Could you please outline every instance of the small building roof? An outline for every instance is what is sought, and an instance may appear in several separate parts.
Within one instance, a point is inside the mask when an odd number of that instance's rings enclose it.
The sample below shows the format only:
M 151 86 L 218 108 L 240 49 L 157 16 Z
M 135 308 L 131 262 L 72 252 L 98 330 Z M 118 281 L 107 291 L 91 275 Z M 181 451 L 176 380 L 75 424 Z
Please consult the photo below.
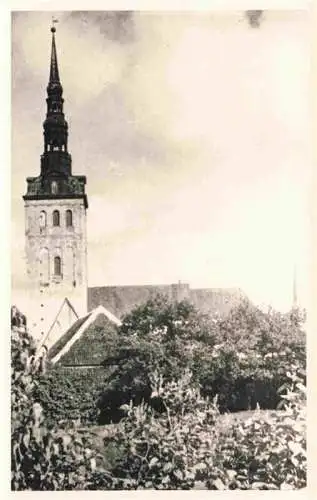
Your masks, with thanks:
M 86 315 L 76 320 L 73 324 L 56 343 L 52 345 L 48 352 L 48 359 L 54 364 L 61 360 L 61 358 L 67 354 L 75 343 L 78 345 L 77 342 L 88 332 L 89 328 L 100 321 L 100 317 L 103 317 L 103 322 L 112 326 L 112 332 L 114 332 L 116 327 L 121 325 L 121 321 L 109 311 L 101 305 L 96 308 Z

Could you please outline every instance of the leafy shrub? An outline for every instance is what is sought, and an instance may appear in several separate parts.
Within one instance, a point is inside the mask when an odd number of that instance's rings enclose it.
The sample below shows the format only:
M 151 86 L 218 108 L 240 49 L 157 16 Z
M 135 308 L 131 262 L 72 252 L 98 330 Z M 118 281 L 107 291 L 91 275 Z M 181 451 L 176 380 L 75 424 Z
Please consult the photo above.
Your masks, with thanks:
M 105 411 L 132 400 L 136 403 L 144 400 L 149 402 L 150 389 L 150 374 L 158 370 L 163 374 L 166 380 L 177 379 L 185 368 L 189 368 L 193 373 L 194 380 L 201 385 L 202 395 L 212 398 L 217 394 L 221 412 L 254 409 L 258 403 L 263 408 L 275 408 L 281 398 L 277 389 L 287 381 L 286 374 L 296 362 L 300 369 L 305 370 L 306 362 L 305 334 L 301 327 L 305 319 L 301 311 L 294 309 L 288 313 L 284 314 L 271 310 L 265 313 L 245 300 L 237 306 L 225 317 L 210 318 L 200 313 L 192 305 L 185 301 L 178 303 L 169 302 L 166 298 L 158 296 L 139 307 L 126 316 L 119 331 L 120 341 L 114 354 L 105 358 L 104 366 L 114 366 L 114 370 L 100 399 L 99 404 Z
M 210 403 L 201 397 L 199 389 L 191 383 L 191 374 L 187 371 L 178 382 L 173 381 L 163 385 L 163 378 L 157 374 L 153 375 L 152 380 L 155 388 L 151 398 L 160 399 L 165 409 L 164 413 L 157 414 L 152 408 L 144 403 L 136 407 L 131 404 L 128 412 L 128 416 L 121 421 L 113 438 L 117 446 L 124 446 L 125 451 L 113 470 L 115 476 L 129 479 L 136 489 L 190 489 L 194 486 L 195 478 L 199 470 L 205 468 L 207 463 L 211 463 L 214 446 L 215 424 L 218 414 L 216 402 Z
M 257 413 L 248 421 L 236 424 L 229 430 L 224 431 L 218 424 L 220 417 L 216 399 L 211 402 L 203 398 L 191 372 L 187 370 L 177 381 L 166 381 L 160 372 L 149 373 L 149 381 L 152 391 L 149 398 L 152 405 L 129 406 L 127 410 L 128 415 L 116 426 L 110 439 L 112 447 L 122 451 L 107 471 L 98 466 L 98 458 L 88 435 L 75 428 L 66 427 L 53 428 L 47 425 L 42 407 L 34 398 L 34 388 L 45 367 L 43 359 L 38 359 L 34 345 L 26 330 L 12 329 L 12 380 L 11 384 L 12 410 L 12 490 L 145 489 L 183 489 L 198 488 L 221 489 L 292 489 L 304 487 L 306 483 L 305 390 L 303 375 L 295 365 L 286 376 L 291 382 L 281 388 L 281 410 L 267 420 Z
M 79 438 L 74 430 L 65 431 L 53 429 L 46 425 L 42 407 L 34 398 L 34 388 L 45 367 L 44 360 L 36 355 L 36 345 L 25 329 L 12 327 L 11 351 L 12 364 L 11 375 L 11 490 L 48 490 L 85 489 L 93 477 L 95 466 L 95 457 L 85 437 Z
M 210 478 L 207 482 L 208 488 L 215 489 L 213 480 L 218 479 L 218 490 L 221 484 L 223 489 L 296 489 L 305 487 L 307 470 L 306 453 L 306 389 L 302 382 L 302 377 L 297 376 L 296 371 L 288 373 L 289 382 L 281 390 L 287 389 L 283 396 L 279 407 L 284 411 L 279 411 L 265 417 L 260 413 L 256 411 L 250 419 L 235 425 L 224 433 L 220 434 L 214 457 L 214 467 Z
M 238 305 L 225 317 L 209 317 L 200 313 L 188 301 L 172 302 L 162 296 L 157 296 L 134 310 L 124 318 L 118 332 L 113 330 L 113 325 L 93 325 L 61 359 L 62 364 L 82 364 L 85 358 L 92 364 L 100 362 L 105 368 L 88 369 L 80 368 L 72 370 L 56 366 L 40 383 L 37 395 L 51 421 L 80 418 L 84 424 L 103 424 L 119 421 L 123 415 L 120 406 L 132 400 L 135 405 L 144 401 L 152 405 L 150 376 L 158 369 L 166 381 L 177 380 L 186 368 L 192 371 L 194 381 L 201 386 L 202 395 L 212 398 L 217 394 L 220 412 L 254 409 L 258 403 L 263 408 L 275 409 L 281 399 L 277 389 L 287 381 L 286 374 L 294 364 L 304 371 L 306 362 L 305 335 L 302 329 L 304 317 L 301 311 L 294 309 L 285 315 L 272 310 L 265 313 L 246 301 Z
M 93 425 L 98 423 L 99 415 L 97 404 L 100 394 L 106 383 L 108 373 L 103 367 L 81 368 L 71 368 L 55 365 L 43 376 L 38 381 L 34 391 L 34 395 L 41 404 L 46 416 L 47 423 L 52 425 L 57 424 L 61 421 L 80 420 L 81 425 Z
M 102 315 L 99 315 L 93 324 L 91 324 L 84 333 L 73 345 L 70 350 L 63 355 L 58 363 L 67 366 L 90 365 L 100 365 L 105 358 L 113 353 L 117 343 L 117 327 L 106 318 L 102 318 Z
M 217 325 L 219 332 L 217 345 L 210 349 L 205 349 L 197 354 L 194 370 L 202 385 L 202 394 L 207 395 L 219 394 L 219 403 L 221 411 L 236 411 L 254 409 L 258 404 L 263 408 L 275 409 L 280 400 L 279 388 L 287 382 L 287 373 L 295 367 L 301 371 L 305 383 L 306 355 L 305 334 L 301 327 L 305 319 L 301 311 L 294 309 L 285 315 L 270 309 L 266 314 L 248 303 L 243 303 L 231 311 L 228 317 L 220 320 Z
M 123 449 L 122 456 L 118 458 L 111 472 L 116 476 L 129 481 L 134 489 L 211 489 L 215 490 L 234 489 L 297 489 L 306 486 L 305 387 L 296 373 L 288 374 L 292 382 L 283 395 L 283 411 L 265 416 L 257 411 L 246 421 L 233 424 L 231 428 L 223 428 L 219 423 L 221 418 L 215 400 L 211 403 L 201 397 L 199 389 L 193 385 L 191 374 L 187 371 L 178 382 L 165 383 L 162 377 L 157 374 L 152 376 L 153 392 L 152 397 L 160 400 L 166 411 L 158 414 L 152 408 L 144 403 L 136 407 L 131 404 L 126 418 L 121 421 L 111 439 L 117 447 Z

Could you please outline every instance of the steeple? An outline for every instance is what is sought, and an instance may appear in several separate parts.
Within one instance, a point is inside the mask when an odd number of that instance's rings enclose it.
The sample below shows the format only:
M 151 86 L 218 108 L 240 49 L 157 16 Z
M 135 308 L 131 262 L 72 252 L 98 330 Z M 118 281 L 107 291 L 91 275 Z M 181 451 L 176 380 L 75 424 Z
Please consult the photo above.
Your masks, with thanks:
M 62 331 L 54 329 L 54 319 L 62 302 L 67 299 L 80 317 L 87 313 L 87 250 L 86 219 L 88 202 L 85 190 L 86 176 L 72 174 L 72 160 L 67 148 L 68 128 L 63 109 L 64 104 L 63 93 L 58 66 L 56 44 L 56 30 L 52 25 L 48 47 L 51 51 L 47 63 L 48 83 L 46 89 L 46 116 L 43 124 L 44 134 L 44 148 L 41 158 L 41 168 L 37 176 L 27 178 L 27 193 L 23 196 L 25 211 L 25 257 L 28 280 L 28 294 L 30 298 L 35 330 L 40 337 L 49 331 L 55 335 L 55 341 Z M 62 329 L 69 326 L 72 321 L 71 316 L 64 325 L 65 310 L 59 319 Z
M 60 81 L 57 58 L 55 35 L 56 30 L 54 26 L 51 29 L 52 35 L 51 56 L 49 82 L 47 88 L 47 97 L 46 101 L 47 105 L 47 110 L 46 119 L 43 124 L 44 128 L 44 155 L 49 152 L 67 152 L 68 125 L 64 117 L 63 108 L 64 100 L 62 96 L 63 94 L 63 89 Z M 69 161 L 66 169 L 61 169 L 64 173 L 69 175 L 71 174 Z M 53 155 L 56 157 L 63 158 L 65 163 L 66 155 Z M 44 162 L 44 167 L 47 167 L 47 162 Z M 41 173 L 46 174 L 45 170 Z
M 44 150 L 41 156 L 41 171 L 38 177 L 27 177 L 28 189 L 24 199 L 83 198 L 86 209 L 88 206 L 87 197 L 85 193 L 86 176 L 80 176 L 72 175 L 72 158 L 68 151 L 68 126 L 63 109 L 64 104 L 63 93 L 63 88 L 61 84 L 59 72 L 55 37 L 56 29 L 53 25 L 50 30 L 52 34 L 51 43 L 51 51 L 49 75 L 49 81 L 46 89 L 47 93 L 46 103 L 47 107 L 45 120 L 43 124 L 44 146 Z
M 49 80 L 49 84 L 53 84 L 55 83 L 60 84 L 60 83 L 57 58 L 56 48 L 55 37 L 56 28 L 52 26 L 51 30 L 52 34 L 52 41 L 51 58 L 50 75 Z

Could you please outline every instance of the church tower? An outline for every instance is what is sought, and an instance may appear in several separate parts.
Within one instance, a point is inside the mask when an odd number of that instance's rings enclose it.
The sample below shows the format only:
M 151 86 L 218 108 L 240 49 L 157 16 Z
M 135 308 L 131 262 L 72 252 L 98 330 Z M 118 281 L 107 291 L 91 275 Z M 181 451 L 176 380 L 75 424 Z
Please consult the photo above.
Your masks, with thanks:
M 87 252 L 86 229 L 86 213 L 88 206 L 87 196 L 85 192 L 86 176 L 72 175 L 72 159 L 68 149 L 68 125 L 63 112 L 64 99 L 59 74 L 55 38 L 56 28 L 51 27 L 52 39 L 49 81 L 47 88 L 47 109 L 46 118 L 43 124 L 44 132 L 44 150 L 41 156 L 40 176 L 27 178 L 27 192 L 23 197 L 25 203 L 26 241 L 26 263 L 29 286 L 28 292 L 32 298 L 37 318 L 36 327 L 42 335 L 46 334 L 62 303 L 66 298 L 79 317 L 87 312 Z

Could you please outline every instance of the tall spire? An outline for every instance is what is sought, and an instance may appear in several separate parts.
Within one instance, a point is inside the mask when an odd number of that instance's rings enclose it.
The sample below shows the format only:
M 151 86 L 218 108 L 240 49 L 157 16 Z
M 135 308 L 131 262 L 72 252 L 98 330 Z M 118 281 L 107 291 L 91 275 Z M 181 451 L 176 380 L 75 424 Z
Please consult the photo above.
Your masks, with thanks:
M 50 74 L 49 81 L 49 85 L 60 84 L 59 74 L 58 67 L 57 57 L 55 39 L 55 35 L 56 29 L 53 25 L 51 29 L 52 35 L 52 40 L 51 55 Z
M 64 115 L 63 108 L 64 103 L 63 94 L 63 89 L 61 84 L 58 66 L 55 35 L 56 31 L 54 23 L 58 21 L 53 19 L 53 25 L 50 30 L 52 35 L 51 42 L 51 54 L 49 68 L 49 79 L 47 87 L 47 96 L 46 100 L 47 108 L 45 120 L 43 124 L 44 146 L 44 150 L 41 156 L 41 169 L 39 177 L 31 177 L 27 179 L 27 193 L 24 197 L 25 200 L 38 199 L 44 199 L 69 198 L 73 199 L 80 198 L 84 199 L 85 209 L 88 205 L 87 196 L 85 192 L 86 176 L 72 175 L 72 159 L 68 149 L 68 125 Z
M 68 133 L 68 125 L 64 117 L 63 108 L 64 101 L 63 96 L 63 89 L 60 80 L 58 67 L 56 46 L 55 37 L 56 28 L 52 25 L 51 29 L 52 37 L 49 81 L 47 88 L 47 108 L 46 119 L 43 124 L 44 128 L 44 152 L 42 164 L 42 176 L 52 171 L 63 172 L 67 175 L 71 175 L 70 166 L 70 160 L 67 147 Z

